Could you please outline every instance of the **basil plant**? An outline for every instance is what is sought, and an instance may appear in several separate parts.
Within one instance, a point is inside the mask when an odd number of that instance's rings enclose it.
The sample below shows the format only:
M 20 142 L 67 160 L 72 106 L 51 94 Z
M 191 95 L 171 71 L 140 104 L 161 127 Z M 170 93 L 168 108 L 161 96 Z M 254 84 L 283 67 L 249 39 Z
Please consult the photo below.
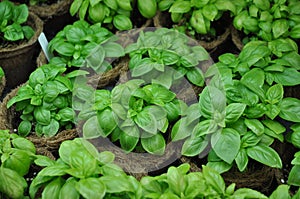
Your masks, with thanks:
M 5 1 L 0 2 L 0 32 L 1 42 L 13 42 L 23 40 L 25 39 L 28 40 L 34 35 L 34 30 L 30 26 L 23 24 L 27 22 L 29 13 L 28 11 L 28 7 L 24 4 L 16 5 L 11 2 L 7 0 L 3 0 Z
M 72 80 L 78 72 L 73 72 L 66 75 L 62 75 L 66 68 L 49 64 L 37 68 L 34 72 L 31 73 L 28 82 L 20 87 L 16 95 L 8 101 L 7 108 L 9 108 L 14 105 L 16 110 L 21 113 L 21 122 L 18 127 L 18 134 L 25 137 L 34 131 L 38 136 L 44 135 L 48 137 L 54 136 L 59 130 L 72 128 L 74 120 L 75 114 L 74 110 L 72 108 L 72 90 L 73 85 Z
M 237 7 L 236 9 L 235 1 L 227 0 L 207 0 L 203 1 L 195 0 L 158 0 L 158 6 L 159 10 L 163 11 L 167 11 L 171 13 L 171 19 L 173 23 L 178 24 L 179 29 L 183 29 L 184 33 L 188 31 L 190 35 L 201 34 L 208 34 L 215 35 L 215 29 L 211 26 L 211 22 L 219 20 L 223 15 L 224 12 L 228 11 L 235 15 Z
M 165 28 L 161 28 L 154 31 L 141 32 L 136 42 L 131 44 L 126 47 L 126 53 L 129 53 L 130 58 L 129 65 L 130 73 L 133 78 L 141 78 L 150 82 L 152 81 L 163 85 L 169 89 L 176 82 L 181 81 L 184 77 L 192 84 L 200 87 L 204 86 L 204 76 L 202 70 L 204 70 L 204 66 L 209 60 L 209 55 L 206 50 L 195 42 L 191 41 L 187 36 L 175 30 Z
M 51 53 L 53 53 L 55 57 L 50 60 L 50 63 L 57 65 L 72 67 L 86 67 L 91 69 L 98 73 L 102 73 L 112 68 L 107 58 L 118 58 L 124 55 L 124 50 L 122 46 L 116 42 L 118 38 L 105 28 L 101 27 L 101 24 L 99 23 L 92 25 L 84 21 L 75 21 L 72 25 L 68 25 L 55 36 L 49 43 L 48 48 Z
M 295 194 L 291 189 L 290 191 L 291 186 L 286 184 L 282 184 L 280 185 L 276 188 L 277 189 L 273 191 L 269 198 L 270 199 L 285 198 L 292 199 L 296 199 L 300 197 L 300 189 L 298 189 Z
M 282 162 L 277 152 L 270 146 L 276 138 L 283 142 L 283 133 L 286 129 L 280 123 L 269 119 L 260 120 L 255 118 L 249 118 L 245 115 L 246 107 L 246 103 L 236 102 L 228 102 L 224 90 L 210 85 L 205 88 L 200 95 L 199 102 L 190 106 L 185 113 L 187 115 L 180 119 L 174 126 L 171 133 L 172 141 L 185 140 L 182 149 L 182 154 L 188 156 L 197 156 L 204 157 L 208 154 L 208 166 L 222 173 L 229 170 L 235 163 L 240 171 L 244 171 L 247 167 L 250 158 L 268 166 L 278 168 L 282 168 Z
M 9 130 L 0 130 L 0 155 L 1 159 L 0 164 L 0 195 L 4 194 L 4 198 L 8 197 L 11 198 L 21 198 L 25 195 L 25 190 L 28 186 L 24 176 L 29 172 L 30 166 L 35 158 L 36 149 L 32 142 L 15 134 L 10 134 Z
M 267 41 L 271 41 L 275 39 L 289 37 L 296 39 L 300 39 L 300 12 L 299 10 L 300 6 L 300 2 L 296 0 L 251 0 L 249 1 L 243 0 L 239 2 L 242 7 L 239 11 L 235 16 L 233 22 L 234 27 L 239 30 L 243 30 L 246 35 L 253 35 L 258 38 Z
M 82 120 L 86 120 L 83 126 L 83 136 L 86 138 L 109 137 L 112 142 L 119 141 L 121 148 L 128 152 L 133 151 L 134 149 L 148 152 L 148 153 L 161 155 L 164 153 L 168 136 L 168 129 L 170 125 L 178 119 L 182 111 L 188 106 L 182 101 L 176 99 L 176 94 L 164 87 L 158 84 L 154 84 L 142 85 L 145 81 L 136 79 L 116 86 L 111 91 L 107 90 L 96 90 L 94 94 L 94 99 L 86 102 L 78 116 Z
M 78 14 L 80 20 L 87 20 L 93 23 L 97 23 L 104 24 L 111 29 L 114 27 L 120 30 L 129 30 L 133 28 L 132 22 L 130 18 L 132 10 L 133 10 L 132 6 L 133 0 L 100 0 L 96 1 L 92 0 L 74 0 L 70 8 L 70 12 L 71 16 Z
M 35 198 L 39 190 L 43 198 L 95 198 L 99 199 L 104 198 L 141 198 L 141 187 L 138 181 L 134 177 L 126 175 L 124 171 L 114 163 L 114 155 L 111 153 L 106 151 L 99 153 L 97 149 L 88 141 L 82 138 L 76 138 L 73 140 L 64 141 L 59 148 L 59 158 L 55 161 L 43 156 L 36 159 L 35 163 L 44 168 L 39 172 L 30 185 L 29 190 L 29 194 L 31 198 Z
M 235 184 L 233 183 L 226 187 L 224 180 L 220 174 L 211 168 L 203 165 L 201 172 L 189 172 L 190 166 L 187 164 L 183 164 L 175 168 L 174 166 L 169 167 L 167 172 L 157 176 L 146 176 L 141 179 L 141 183 L 143 190 L 143 196 L 146 198 L 170 198 L 174 199 L 187 198 L 226 198 L 230 199 L 237 198 L 257 198 L 264 199 L 268 198 L 268 197 L 257 191 L 247 188 L 240 188 L 235 191 Z

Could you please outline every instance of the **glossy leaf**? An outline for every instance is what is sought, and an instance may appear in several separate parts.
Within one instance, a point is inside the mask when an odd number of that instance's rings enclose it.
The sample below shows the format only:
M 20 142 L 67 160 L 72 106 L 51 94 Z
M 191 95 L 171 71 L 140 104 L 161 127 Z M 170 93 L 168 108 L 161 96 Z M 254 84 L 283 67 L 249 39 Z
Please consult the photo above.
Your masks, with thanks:
M 282 163 L 280 158 L 277 152 L 273 149 L 267 146 L 263 145 L 257 145 L 246 149 L 249 157 L 259 162 L 268 166 L 278 168 L 282 168 Z
M 144 149 L 148 152 L 152 154 L 155 154 L 160 155 L 164 154 L 165 149 L 166 145 L 164 137 L 159 133 L 150 137 L 145 138 L 141 138 L 141 143 Z
M 286 120 L 294 122 L 300 122 L 300 100 L 295 98 L 284 98 L 281 103 L 280 106 L 280 110 L 281 110 L 279 114 L 280 117 Z
M 223 160 L 229 164 L 231 164 L 236 157 L 240 149 L 240 136 L 238 132 L 233 129 L 228 128 L 224 128 L 220 133 L 216 133 L 212 135 L 211 142 L 212 147 L 218 156 Z

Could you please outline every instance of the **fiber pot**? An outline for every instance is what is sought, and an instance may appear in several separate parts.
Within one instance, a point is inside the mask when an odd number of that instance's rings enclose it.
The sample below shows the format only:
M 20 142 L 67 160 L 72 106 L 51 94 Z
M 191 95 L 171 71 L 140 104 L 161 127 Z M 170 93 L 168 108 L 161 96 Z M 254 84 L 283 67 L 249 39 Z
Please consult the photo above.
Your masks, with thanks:
M 27 24 L 33 28 L 35 32 L 34 36 L 27 42 L 19 45 L 9 46 L 5 48 L 0 49 L 0 65 L 3 69 L 6 75 L 7 87 L 10 89 L 15 87 L 25 82 L 28 78 L 31 73 L 35 68 L 35 63 L 34 58 L 38 51 L 39 46 L 37 41 L 39 36 L 43 30 L 43 23 L 40 18 L 30 11 L 28 19 Z

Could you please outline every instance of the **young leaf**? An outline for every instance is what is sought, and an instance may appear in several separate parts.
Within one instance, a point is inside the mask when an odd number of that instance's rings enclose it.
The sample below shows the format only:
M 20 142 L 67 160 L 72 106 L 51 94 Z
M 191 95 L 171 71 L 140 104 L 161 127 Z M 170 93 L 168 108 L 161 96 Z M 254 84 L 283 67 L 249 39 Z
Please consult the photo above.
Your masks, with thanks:
M 220 133 L 214 133 L 211 138 L 211 144 L 213 149 L 218 156 L 227 163 L 231 164 L 236 157 L 240 149 L 240 136 L 239 134 L 236 130 L 228 128 L 224 128 Z
M 48 184 L 45 187 L 42 193 L 42 198 L 48 199 L 53 198 L 58 198 L 60 193 L 61 188 L 63 185 L 65 181 L 63 178 L 59 177 L 57 177 L 57 178 L 53 180 Z
M 192 157 L 202 153 L 207 147 L 209 143 L 204 137 L 188 137 L 190 138 L 186 139 L 184 143 L 182 148 L 181 153 L 186 156 Z
M 276 199 L 280 198 L 291 199 L 291 197 L 289 191 L 289 185 L 285 185 L 284 184 L 280 185 L 277 187 L 275 191 L 273 191 L 269 198 L 270 199 Z
M 191 3 L 188 1 L 175 1 L 175 3 L 172 3 L 174 4 L 170 7 L 169 12 L 174 13 L 186 13 L 190 11 L 191 7 Z
M 100 178 L 97 178 L 91 177 L 89 178 L 81 179 L 80 181 L 76 182 L 75 187 L 78 192 L 85 198 L 96 199 L 101 199 L 105 196 L 106 190 L 105 184 L 102 182 Z M 95 191 L 96 190 L 98 191 Z
M 295 98 L 284 98 L 281 103 L 280 106 L 280 111 L 279 116 L 284 119 L 289 121 L 296 122 L 300 122 L 300 100 Z
M 125 150 L 127 152 L 129 152 L 133 150 L 136 146 L 139 140 L 139 137 L 137 137 L 131 136 L 125 133 L 122 133 L 120 136 L 120 142 L 121 148 Z
M 20 198 L 23 196 L 24 192 L 24 190 L 27 186 L 27 184 L 24 178 L 19 175 L 16 171 L 1 166 L 0 169 L 0 182 L 1 180 L 0 187 L 0 192 L 1 192 L 7 195 L 8 197 L 13 198 Z
M 68 179 L 64 185 L 62 186 L 60 191 L 59 198 L 66 198 L 70 197 L 71 198 L 78 199 L 80 198 L 80 194 L 79 193 L 76 189 L 75 187 L 76 183 L 77 182 L 75 178 L 68 178 Z
M 98 122 L 98 118 L 97 116 L 93 116 L 87 120 L 83 126 L 83 137 L 87 139 L 89 139 L 96 138 L 100 136 L 105 137 L 105 134 L 100 126 Z
M 284 91 L 283 90 L 283 86 L 281 84 L 277 84 L 272 86 L 267 90 L 266 96 L 267 100 L 270 104 L 275 104 L 281 101 L 282 100 Z
M 258 136 L 262 135 L 264 132 L 264 127 L 263 125 L 259 120 L 255 119 L 247 119 L 246 117 L 245 122 L 246 126 L 254 133 Z
M 253 159 L 259 162 L 268 166 L 278 168 L 282 168 L 282 163 L 280 157 L 276 151 L 270 147 L 263 145 L 255 145 L 257 146 L 250 147 L 246 149 L 248 156 Z
M 223 179 L 220 174 L 215 171 L 207 166 L 203 166 L 203 171 L 202 169 L 203 176 L 205 179 L 207 184 L 213 188 L 218 194 L 223 195 L 225 191 L 225 183 Z
M 226 107 L 225 109 L 226 113 L 225 122 L 228 123 L 236 122 L 239 119 L 243 113 L 246 107 L 246 105 L 241 103 L 232 103 L 227 106 Z
M 248 164 L 248 157 L 247 153 L 245 149 L 241 149 L 238 153 L 235 159 L 235 161 L 240 172 L 243 172 L 246 168 Z
M 144 149 L 148 152 L 152 154 L 161 155 L 165 154 L 164 153 L 166 144 L 165 141 L 164 137 L 159 133 L 150 137 L 145 138 L 141 138 L 141 143 Z

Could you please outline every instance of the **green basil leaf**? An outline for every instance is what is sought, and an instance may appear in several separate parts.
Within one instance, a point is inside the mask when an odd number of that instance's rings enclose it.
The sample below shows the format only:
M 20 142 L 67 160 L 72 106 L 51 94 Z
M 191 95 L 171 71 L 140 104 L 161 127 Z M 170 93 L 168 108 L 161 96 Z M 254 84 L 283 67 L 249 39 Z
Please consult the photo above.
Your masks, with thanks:
M 191 3 L 188 1 L 175 1 L 172 5 L 169 10 L 169 12 L 174 13 L 186 13 L 190 11 L 191 9 Z
M 134 191 L 131 189 L 133 189 L 129 183 L 128 177 L 126 176 L 120 176 L 116 178 L 115 176 L 102 176 L 101 179 L 101 181 L 105 184 L 106 188 L 106 193 L 114 193 L 129 192 Z
M 75 50 L 75 46 L 73 44 L 64 42 L 58 42 L 60 43 L 56 43 L 55 47 L 55 51 L 61 55 L 64 56 L 69 56 L 67 57 L 73 56 L 73 54 Z
M 250 67 L 255 64 L 260 60 L 265 57 L 269 56 L 271 53 L 270 49 L 267 46 L 265 42 L 261 41 L 253 41 L 246 44 L 243 49 L 239 55 L 240 60 L 243 62 L 247 63 L 249 67 Z
M 296 25 L 291 29 L 289 33 L 291 38 L 295 39 L 299 39 L 300 37 L 300 25 L 298 24 Z M 298 18 L 298 15 L 297 16 Z
M 89 6 L 89 1 L 85 0 L 84 0 L 80 6 L 79 11 L 79 18 L 80 20 L 84 20 Z
M 49 124 L 44 126 L 43 126 L 42 130 L 43 134 L 47 137 L 52 137 L 57 134 L 58 130 L 59 130 L 60 126 L 59 122 L 54 119 L 51 119 Z
M 267 199 L 268 197 L 257 191 L 249 188 L 240 188 L 234 192 L 233 196 L 237 198 L 256 198 Z
M 220 90 L 214 87 L 210 86 L 206 86 L 200 95 L 199 103 L 200 109 L 200 113 L 206 118 L 210 119 L 215 113 L 216 112 L 222 113 L 225 111 L 226 103 L 226 98 L 224 93 Z
M 71 5 L 70 7 L 70 11 L 69 9 L 71 16 L 74 16 L 79 10 L 83 1 L 84 0 L 74 0 Z
M 190 22 L 191 26 L 195 29 L 197 33 L 202 34 L 207 34 L 208 31 L 205 24 L 206 21 L 205 20 L 202 13 L 202 10 L 194 10 L 191 19 L 190 17 Z
M 248 156 L 253 159 L 259 162 L 268 166 L 278 168 L 282 168 L 282 163 L 280 157 L 276 151 L 270 147 L 263 145 L 255 145 L 257 146 L 250 147 L 246 149 Z
M 172 166 L 168 169 L 167 174 L 167 182 L 169 186 L 169 189 L 173 191 L 176 195 L 181 195 L 183 193 L 186 186 L 186 182 L 182 173 L 180 173 L 179 169 L 175 167 Z
M 195 128 L 193 130 L 191 135 L 196 137 L 199 137 L 214 133 L 216 133 L 218 131 L 218 127 L 215 122 L 216 121 L 210 120 L 204 120 L 200 122 L 195 126 Z
M 12 144 L 14 147 L 15 148 L 22 150 L 24 150 L 30 152 L 34 154 L 36 153 L 36 149 L 34 144 L 32 142 L 25 138 L 19 137 L 17 138 L 16 138 L 12 140 Z
M 270 9 L 270 2 L 267 0 L 254 0 L 253 2 L 258 8 L 262 10 L 266 10 Z
M 237 12 L 237 9 L 233 2 L 225 0 L 219 0 L 215 2 L 215 4 L 218 10 L 222 10 L 226 11 L 228 10 L 235 14 L 236 16 Z
M 247 168 L 248 162 L 248 157 L 247 153 L 245 149 L 241 149 L 238 153 L 235 159 L 235 161 L 240 172 L 242 172 Z
M 34 36 L 35 32 L 32 28 L 33 27 L 27 26 L 22 26 L 23 33 L 26 39 L 29 40 Z
M 299 67 L 300 61 L 300 56 L 297 52 L 293 51 L 294 52 L 289 52 L 284 54 L 281 58 L 281 59 L 286 62 L 285 63 L 284 65 L 289 66 L 298 70 L 300 70 L 300 65 Z
M 294 166 L 293 166 L 289 174 L 288 179 L 288 183 L 295 186 L 300 186 L 300 176 L 298 174 L 300 170 L 300 165 L 296 165 Z
M 242 143 L 241 147 L 245 148 L 257 145 L 261 140 L 261 136 L 257 136 L 256 134 L 251 131 L 249 131 L 244 135 L 243 136 L 241 140 L 241 144 Z
M 261 98 L 264 99 L 264 91 L 262 88 L 263 84 L 264 86 L 265 77 L 263 69 L 255 68 L 244 74 L 240 81 L 241 83 L 255 93 Z
M 42 193 L 42 198 L 48 199 L 49 197 L 49 199 L 53 197 L 54 198 L 58 198 L 60 193 L 61 188 L 65 182 L 64 178 L 58 177 L 57 178 L 53 180 L 48 184 L 45 187 Z
M 150 111 L 141 111 L 141 112 L 137 114 L 138 115 L 134 118 L 134 122 L 141 128 L 147 132 L 154 135 L 157 134 L 158 131 L 157 126 L 157 121 L 154 115 L 150 113 L 148 112 Z
M 218 9 L 215 4 L 208 4 L 204 6 L 202 10 L 203 16 L 209 20 L 211 21 L 215 20 L 215 19 L 218 14 Z
M 21 176 L 23 176 L 28 173 L 31 162 L 31 160 L 29 154 L 25 151 L 21 150 L 17 150 L 13 152 L 9 157 L 3 164 L 4 167 L 9 168 L 15 171 Z
M 266 106 L 267 110 L 265 113 L 270 119 L 274 120 L 275 118 L 276 117 L 277 117 L 280 112 L 280 109 L 278 105 L 271 104 L 267 104 Z
M 281 19 L 277 19 L 279 20 L 275 20 L 272 25 L 272 31 L 275 39 L 278 38 L 288 32 L 289 27 L 288 22 L 287 20 Z
M 284 98 L 281 103 L 280 106 L 280 111 L 279 116 L 284 119 L 289 121 L 296 122 L 300 122 L 300 100 L 295 98 Z
M 24 39 L 24 35 L 23 33 L 22 26 L 19 24 L 14 23 L 11 25 L 6 26 L 3 32 L 4 32 L 4 38 L 9 41 L 15 41 Z
M 132 29 L 133 26 L 131 21 L 130 18 L 124 15 L 116 15 L 115 17 L 114 15 L 113 21 L 113 25 L 119 30 L 128 30 Z
M 258 136 L 262 135 L 264 132 L 264 127 L 263 125 L 259 120 L 255 119 L 247 119 L 246 117 L 245 122 L 246 126 L 254 133 Z
M 105 134 L 100 126 L 98 122 L 98 118 L 97 116 L 93 116 L 87 120 L 83 126 L 83 137 L 87 139 L 89 139 L 96 138 L 100 136 L 105 137 Z
M 46 167 L 55 165 L 55 161 L 46 156 L 40 155 L 36 155 L 35 157 L 36 159 L 34 161 L 35 164 L 41 167 Z
M 0 169 L 0 182 L 1 180 L 0 187 L 0 192 L 1 192 L 7 195 L 8 197 L 13 198 L 20 198 L 23 196 L 25 188 L 27 188 L 27 183 L 24 178 L 20 176 L 17 172 L 8 168 L 1 166 Z
M 187 71 L 189 72 L 186 73 L 187 77 L 188 80 L 193 84 L 197 86 L 201 86 L 200 87 L 204 86 L 204 75 L 202 71 L 202 70 L 197 67 L 194 68 Z
M 141 142 L 142 146 L 145 150 L 151 154 L 162 155 L 164 154 L 166 145 L 164 137 L 159 133 L 157 133 L 157 134 L 150 137 L 145 138 L 141 138 Z
M 163 1 L 159 1 L 158 4 L 158 9 L 161 11 L 165 11 L 169 9 L 174 2 L 174 0 L 161 0 Z
M 127 135 L 126 130 L 124 134 L 123 132 L 120 136 L 120 142 L 121 148 L 128 152 L 132 151 L 136 146 L 139 140 L 139 137 Z
M 171 134 L 172 141 L 176 141 L 181 140 L 190 136 L 193 129 L 195 125 L 194 123 L 190 124 L 189 125 L 189 121 L 186 117 L 181 119 L 176 122 L 172 129 Z
M 29 121 L 23 121 L 19 124 L 18 129 L 18 134 L 21 136 L 25 137 L 31 132 L 32 126 L 31 122 Z
M 181 154 L 185 155 L 186 156 L 192 157 L 202 153 L 207 147 L 209 143 L 205 138 L 201 137 L 196 137 L 192 136 L 194 137 L 188 137 L 190 138 L 186 139 L 182 147 Z
M 236 122 L 242 115 L 246 107 L 246 105 L 241 103 L 232 103 L 227 106 L 226 107 L 225 109 L 226 113 L 225 122 L 228 123 Z
M 300 148 L 300 131 L 294 131 L 291 136 L 291 138 L 290 138 L 293 145 L 299 148 Z
M 148 73 L 152 70 L 153 70 L 154 66 L 154 65 L 150 64 L 153 62 L 149 59 L 151 58 L 144 58 L 146 59 L 142 59 L 137 63 L 136 64 L 132 70 L 132 76 L 135 77 L 136 77 L 147 74 Z
M 262 123 L 271 130 L 275 132 L 277 134 L 281 134 L 285 132 L 286 130 L 286 128 L 281 124 L 277 121 L 273 120 L 262 120 Z
M 63 122 L 70 121 L 74 121 L 75 115 L 75 113 L 73 109 L 68 107 L 67 107 L 65 108 L 64 108 L 60 110 L 59 110 L 57 114 L 60 115 L 61 119 L 59 120 Z
M 240 142 L 241 142 L 239 133 L 236 130 L 228 128 L 224 128 L 220 133 L 216 133 L 212 134 L 211 140 L 211 144 L 213 149 L 218 156 L 227 163 L 230 164 L 233 162 L 237 155 L 240 149 Z
M 283 95 L 284 91 L 283 90 L 283 86 L 281 84 L 277 84 L 272 86 L 267 90 L 266 94 L 267 102 L 271 104 L 275 104 L 279 102 L 283 99 Z
M 294 68 L 285 68 L 283 72 L 273 72 L 272 75 L 274 76 L 274 80 L 275 82 L 283 85 L 284 86 L 294 86 L 300 84 L 300 72 L 299 72 Z
M 107 108 L 101 112 L 99 113 L 98 111 L 97 115 L 98 123 L 100 126 L 106 138 L 107 134 L 108 135 L 116 128 L 117 124 L 116 117 L 111 109 Z
M 284 185 L 280 185 L 275 189 L 277 190 L 273 191 L 269 198 L 269 199 L 273 199 L 282 198 L 291 199 L 291 197 L 289 191 L 289 185 L 286 185 L 282 184 Z
M 112 42 L 108 42 L 103 45 L 103 49 L 104 47 L 106 57 L 114 57 L 118 58 L 124 56 L 125 52 L 124 53 L 124 49 L 120 44 Z
M 213 188 L 217 193 L 223 195 L 225 191 L 225 183 L 223 179 L 220 174 L 207 166 L 203 166 L 203 171 L 202 169 L 203 176 L 205 179 L 207 184 Z
M 94 48 L 86 58 L 86 60 L 88 67 L 90 67 L 96 71 L 97 70 L 101 67 L 105 57 L 105 51 L 103 47 L 99 45 L 95 48 Z
M 226 172 L 226 171 L 230 170 L 230 169 L 232 166 L 232 164 L 229 164 L 223 161 L 216 161 L 212 162 L 208 162 L 206 165 L 207 166 L 221 174 L 222 173 Z
M 75 178 L 68 178 L 63 186 L 61 187 L 59 195 L 59 198 L 65 198 L 69 197 L 71 198 L 78 199 L 80 198 L 80 194 L 78 192 L 75 187 L 76 186 L 76 182 L 77 182 Z

